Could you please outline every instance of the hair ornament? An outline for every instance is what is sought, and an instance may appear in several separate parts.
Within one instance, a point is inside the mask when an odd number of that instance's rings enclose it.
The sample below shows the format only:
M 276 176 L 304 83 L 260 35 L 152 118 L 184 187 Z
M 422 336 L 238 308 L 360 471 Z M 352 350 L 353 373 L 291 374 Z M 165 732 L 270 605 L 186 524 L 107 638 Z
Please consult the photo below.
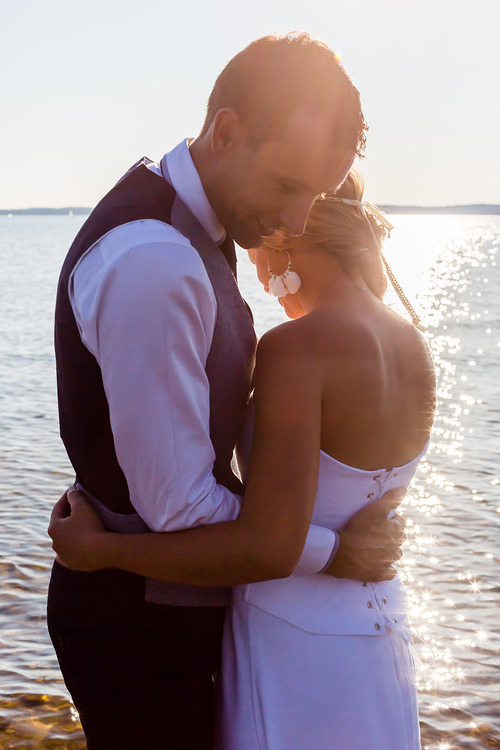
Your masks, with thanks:
M 270 276 L 268 286 L 270 296 L 271 295 L 278 298 L 284 297 L 289 294 L 294 294 L 300 289 L 302 282 L 300 276 L 295 272 L 291 270 L 291 261 L 289 253 L 285 250 L 283 250 L 286 254 L 288 258 L 288 262 L 286 270 L 282 274 L 278 275 L 271 272 L 270 265 L 270 259 L 268 259 L 268 265 L 267 269 Z
M 368 217 L 368 213 L 381 225 L 386 229 L 388 236 L 394 227 L 388 220 L 378 207 L 370 203 L 356 200 L 332 196 L 335 201 L 354 206 L 360 210 L 364 217 L 378 249 L 389 279 L 398 297 L 411 317 L 412 323 L 416 328 L 422 332 L 427 331 L 426 327 L 422 325 L 420 316 L 416 312 L 403 291 L 401 286 L 395 277 L 382 251 L 381 243 L 376 236 Z

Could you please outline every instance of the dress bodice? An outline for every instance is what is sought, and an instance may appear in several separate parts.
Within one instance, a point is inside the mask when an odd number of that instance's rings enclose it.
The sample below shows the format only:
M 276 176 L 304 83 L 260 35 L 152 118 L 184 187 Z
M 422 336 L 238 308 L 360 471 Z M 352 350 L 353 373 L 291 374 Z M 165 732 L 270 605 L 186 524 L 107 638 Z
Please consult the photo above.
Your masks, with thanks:
M 409 462 L 399 467 L 369 471 L 356 468 L 340 462 L 321 450 L 316 496 L 312 519 L 313 523 L 335 530 L 342 530 L 350 517 L 371 501 L 379 499 L 386 491 L 401 486 L 406 487 L 410 484 L 419 462 L 427 450 L 428 442 L 421 453 Z
M 312 575 L 293 575 L 287 578 L 261 582 L 235 587 L 232 595 L 309 633 L 348 635 L 382 635 L 388 626 L 401 625 L 406 619 L 406 593 L 398 576 L 392 580 L 379 583 L 361 582 L 348 579 L 341 579 L 320 573 Z M 411 461 L 399 467 L 366 471 L 341 463 L 324 452 L 320 454 L 319 475 L 312 522 L 335 530 L 342 530 L 351 516 L 367 504 L 380 498 L 387 491 L 399 486 L 408 487 L 419 463 L 429 444 Z

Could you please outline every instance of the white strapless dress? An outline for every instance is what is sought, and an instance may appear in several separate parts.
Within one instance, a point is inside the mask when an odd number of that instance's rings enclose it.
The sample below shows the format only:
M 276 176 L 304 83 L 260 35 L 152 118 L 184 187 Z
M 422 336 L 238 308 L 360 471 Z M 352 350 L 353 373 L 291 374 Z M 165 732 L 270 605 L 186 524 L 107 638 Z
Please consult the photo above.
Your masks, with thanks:
M 419 730 L 412 645 L 406 618 L 406 595 L 399 578 L 376 585 L 322 575 L 293 575 L 288 578 L 238 586 L 233 589 L 231 606 L 226 617 L 221 674 L 217 750 L 420 750 Z M 357 510 L 396 486 L 408 486 L 426 447 L 422 453 L 406 465 L 389 470 L 365 471 L 348 466 L 321 452 L 317 492 L 312 520 L 316 524 L 340 530 Z

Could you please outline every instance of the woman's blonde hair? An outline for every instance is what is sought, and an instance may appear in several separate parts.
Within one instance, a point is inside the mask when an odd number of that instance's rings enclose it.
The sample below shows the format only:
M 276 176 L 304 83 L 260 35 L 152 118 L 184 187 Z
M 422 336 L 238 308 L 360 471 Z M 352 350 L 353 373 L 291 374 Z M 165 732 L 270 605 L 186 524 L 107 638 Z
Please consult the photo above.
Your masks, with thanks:
M 272 250 L 285 250 L 290 251 L 318 246 L 335 255 L 340 261 L 345 272 L 350 275 L 361 273 L 367 285 L 378 298 L 382 299 L 387 289 L 387 279 L 381 255 L 381 244 L 389 232 L 381 219 L 381 215 L 376 209 L 372 212 L 362 210 L 360 206 L 344 203 L 339 198 L 362 202 L 364 184 L 361 176 L 356 170 L 351 169 L 345 180 L 333 195 L 325 194 L 317 198 L 311 209 L 304 234 L 298 237 L 277 233 L 264 241 L 264 246 Z

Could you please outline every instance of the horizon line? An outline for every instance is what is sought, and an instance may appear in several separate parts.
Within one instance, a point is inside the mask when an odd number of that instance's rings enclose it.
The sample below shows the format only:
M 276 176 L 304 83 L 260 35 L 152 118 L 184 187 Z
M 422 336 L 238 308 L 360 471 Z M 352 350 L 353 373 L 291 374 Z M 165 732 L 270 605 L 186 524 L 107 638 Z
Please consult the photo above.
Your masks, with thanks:
M 418 212 L 425 213 L 456 213 L 487 214 L 500 214 L 500 204 L 480 203 L 456 204 L 426 206 L 417 204 L 403 204 L 379 203 L 378 206 L 383 210 L 387 212 L 406 213 Z M 93 207 L 81 206 L 49 207 L 36 206 L 25 208 L 14 208 L 0 209 L 0 215 L 6 215 L 10 216 L 19 215 L 88 215 L 93 211 Z

